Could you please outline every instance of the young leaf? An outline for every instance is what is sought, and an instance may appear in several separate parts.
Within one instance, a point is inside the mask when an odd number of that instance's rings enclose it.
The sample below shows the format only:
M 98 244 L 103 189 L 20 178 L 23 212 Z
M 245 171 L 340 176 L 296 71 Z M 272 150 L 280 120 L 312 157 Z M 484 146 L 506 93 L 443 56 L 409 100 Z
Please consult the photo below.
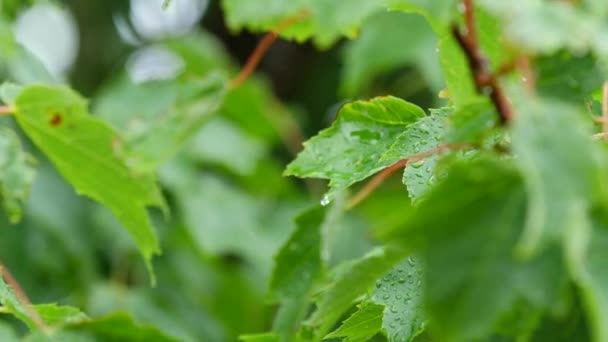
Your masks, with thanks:
M 227 24 L 234 31 L 244 28 L 256 31 L 270 31 L 280 27 L 282 23 L 299 16 L 301 20 L 297 20 L 288 28 L 280 33 L 285 38 L 303 41 L 312 38 L 317 45 L 323 48 L 329 47 L 342 36 L 354 38 L 362 21 L 372 14 L 384 9 L 384 0 L 352 0 L 347 2 L 330 0 L 294 0 L 290 1 L 276 0 L 223 0 L 222 5 L 227 18 Z
M 372 301 L 385 307 L 382 320 L 382 328 L 390 342 L 411 341 L 422 332 L 425 326 L 426 320 L 424 316 L 423 299 L 423 267 L 418 259 L 413 257 L 408 257 L 407 260 L 398 265 L 381 278 L 377 280 L 376 285 L 371 297 Z
M 115 131 L 103 122 L 93 117 L 87 112 L 86 103 L 79 95 L 64 87 L 41 86 L 31 86 L 23 91 L 16 100 L 16 112 L 15 117 L 18 123 L 28 136 L 47 156 L 66 180 L 81 194 L 90 197 L 108 207 L 121 222 L 134 238 L 150 269 L 152 256 L 161 252 L 146 209 L 149 206 L 164 206 L 164 201 L 152 175 L 148 174 L 134 174 L 116 154 L 114 149 L 115 145 L 120 139 Z
M 393 160 L 383 160 L 382 155 L 407 128 L 425 116 L 424 111 L 418 107 L 403 100 L 393 97 L 380 97 L 367 101 L 359 101 L 347 104 L 340 110 L 338 118 L 332 127 L 324 130 L 304 144 L 305 148 L 292 163 L 288 165 L 285 174 L 305 177 L 326 178 L 330 180 L 331 192 L 348 187 L 356 182 L 366 178 L 391 164 Z
M 342 325 L 336 330 L 324 337 L 324 339 L 340 338 L 341 336 L 347 342 L 363 342 L 367 341 L 382 330 L 383 313 L 385 309 L 384 305 L 380 305 L 367 301 L 366 301 L 358 306 L 358 310 L 342 323 Z
M 376 280 L 387 272 L 407 255 L 405 251 L 391 246 L 379 247 L 373 250 L 360 259 L 353 262 L 342 269 L 340 273 L 328 289 L 321 295 L 317 305 L 317 309 L 306 323 L 315 330 L 315 336 L 323 337 L 327 332 L 340 317 L 345 312 L 352 306 L 357 298 L 373 287 Z
M 34 158 L 23 150 L 19 139 L 15 132 L 7 128 L 0 128 L 0 196 L 9 218 L 12 223 L 16 223 L 20 221 L 22 216 L 22 208 L 29 195 L 30 189 L 34 180 L 36 172 L 33 166 Z
M 471 341 L 489 336 L 500 318 L 508 314 L 517 302 L 523 301 L 540 310 L 548 309 L 555 303 L 565 283 L 562 260 L 559 250 L 553 245 L 535 258 L 524 262 L 514 259 L 513 252 L 521 232 L 526 212 L 526 199 L 524 185 L 519 175 L 507 162 L 483 158 L 479 160 L 458 163 L 450 168 L 447 178 L 437 186 L 410 217 L 404 226 L 391 234 L 404 244 L 418 249 L 424 261 L 425 283 L 425 306 L 429 314 L 429 326 L 442 340 L 457 341 Z

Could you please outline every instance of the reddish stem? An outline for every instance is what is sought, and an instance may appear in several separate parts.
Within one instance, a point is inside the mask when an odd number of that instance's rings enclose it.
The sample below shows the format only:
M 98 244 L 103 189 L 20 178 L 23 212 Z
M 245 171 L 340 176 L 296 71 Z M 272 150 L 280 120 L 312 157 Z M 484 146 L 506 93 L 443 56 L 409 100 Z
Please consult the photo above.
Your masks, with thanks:
M 14 108 L 9 106 L 0 106 L 0 115 L 10 115 L 14 113 Z
M 266 34 L 264 36 L 260 41 L 253 52 L 248 59 L 245 65 L 235 79 L 230 83 L 230 88 L 236 88 L 246 81 L 256 69 L 261 60 L 272 45 L 283 31 L 310 14 L 306 11 L 303 11 L 292 17 L 288 18 L 277 26 L 273 31 Z
M 425 152 L 415 154 L 399 161 L 376 174 L 360 191 L 354 195 L 347 205 L 347 209 L 351 209 L 363 201 L 387 179 L 394 173 L 407 166 L 408 163 L 412 163 L 420 161 L 434 155 L 443 153 L 450 150 L 459 150 L 472 148 L 475 146 L 468 144 L 446 144 Z
M 0 274 L 6 282 L 12 289 L 19 302 L 23 306 L 26 311 L 26 313 L 34 324 L 43 332 L 48 333 L 49 328 L 38 313 L 33 307 L 31 303 L 26 294 L 16 280 L 12 275 L 4 264 L 0 262 Z

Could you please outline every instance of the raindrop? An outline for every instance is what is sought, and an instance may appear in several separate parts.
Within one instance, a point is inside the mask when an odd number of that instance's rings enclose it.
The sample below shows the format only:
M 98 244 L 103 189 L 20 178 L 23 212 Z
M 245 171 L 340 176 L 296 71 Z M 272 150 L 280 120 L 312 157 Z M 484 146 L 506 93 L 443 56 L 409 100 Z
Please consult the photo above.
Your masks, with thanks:
M 402 284 L 406 282 L 405 278 L 399 278 L 398 281 L 401 285 Z
M 377 288 L 381 288 L 382 284 L 383 283 L 379 280 L 376 281 L 376 286 Z
M 416 162 L 409 164 L 409 165 L 414 168 L 417 169 L 421 168 L 424 164 L 424 160 Z
M 396 295 L 396 297 L 395 297 L 397 300 L 401 300 L 402 298 L 402 296 L 400 295 Z
M 390 295 L 386 294 L 382 297 L 385 301 L 386 300 L 390 299 Z
M 390 310 L 392 313 L 396 313 L 399 311 L 394 307 L 396 306 L 392 306 L 391 305 Z
M 410 255 L 407 260 L 409 265 L 411 266 L 415 266 L 415 262 L 413 258 Z
M 330 204 L 331 200 L 328 195 L 326 195 L 321 199 L 320 203 L 322 206 L 326 206 Z

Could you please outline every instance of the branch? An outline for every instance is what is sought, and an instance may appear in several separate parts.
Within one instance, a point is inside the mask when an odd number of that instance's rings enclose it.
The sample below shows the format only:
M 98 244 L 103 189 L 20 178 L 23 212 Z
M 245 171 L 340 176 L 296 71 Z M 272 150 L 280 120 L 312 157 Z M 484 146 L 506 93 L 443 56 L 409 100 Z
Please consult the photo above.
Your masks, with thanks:
M 37 328 L 45 333 L 49 333 L 49 328 L 38 313 L 33 307 L 30 301 L 25 293 L 17 281 L 12 275 L 4 264 L 0 261 L 0 274 L 6 282 L 12 289 L 15 295 L 20 303 L 24 308 L 28 316 L 31 320 L 37 327 Z
M 459 44 L 463 50 L 474 78 L 474 80 L 478 93 L 483 93 L 485 89 L 489 89 L 490 97 L 498 113 L 503 124 L 509 122 L 513 116 L 513 112 L 510 104 L 503 90 L 499 84 L 496 76 L 491 73 L 488 60 L 481 51 L 477 37 L 477 33 L 475 28 L 473 0 L 463 0 L 466 29 L 465 35 L 455 26 L 453 28 L 453 34 Z
M 271 32 L 267 33 L 260 41 L 253 52 L 248 59 L 245 65 L 235 79 L 230 83 L 230 88 L 233 89 L 238 87 L 248 79 L 255 70 L 267 51 L 277 39 L 281 33 L 294 24 L 309 15 L 309 11 L 303 11 L 298 14 L 283 21 Z
M 394 173 L 407 166 L 407 164 L 417 162 L 425 159 L 431 156 L 453 150 L 457 150 L 470 149 L 476 147 L 470 144 L 446 144 L 425 152 L 415 154 L 399 161 L 392 165 L 381 171 L 375 176 L 357 193 L 351 198 L 346 207 L 347 209 L 351 209 L 363 201 L 387 179 Z
M 12 107 L 8 106 L 0 106 L 0 116 L 5 115 L 10 115 L 14 113 L 15 111 L 16 110 Z

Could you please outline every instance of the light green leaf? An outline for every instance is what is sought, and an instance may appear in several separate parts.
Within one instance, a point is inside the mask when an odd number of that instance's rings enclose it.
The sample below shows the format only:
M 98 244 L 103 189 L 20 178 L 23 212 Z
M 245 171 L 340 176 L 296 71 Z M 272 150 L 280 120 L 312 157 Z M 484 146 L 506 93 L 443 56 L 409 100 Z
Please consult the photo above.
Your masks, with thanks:
M 292 163 L 288 165 L 285 174 L 303 177 L 326 178 L 330 180 L 331 192 L 345 188 L 356 182 L 364 179 L 390 165 L 392 160 L 383 159 L 382 155 L 408 127 L 426 116 L 424 111 L 418 107 L 400 99 L 392 97 L 380 97 L 367 101 L 359 101 L 347 104 L 340 110 L 337 121 L 329 128 L 324 130 L 304 144 L 305 148 Z
M 408 219 L 404 226 L 393 232 L 392 236 L 398 237 L 403 244 L 418 248 L 424 261 L 425 283 L 425 307 L 428 311 L 430 328 L 441 340 L 456 341 L 471 341 L 488 337 L 499 320 L 510 312 L 520 300 L 539 310 L 546 310 L 559 302 L 558 298 L 566 283 L 565 273 L 560 252 L 555 244 L 534 258 L 525 262 L 514 259 L 513 251 L 520 236 L 526 213 L 526 198 L 524 184 L 515 169 L 511 166 L 512 162 L 484 158 L 479 160 L 460 162 L 450 168 L 447 178 L 437 186 Z
M 155 327 L 137 324 L 128 314 L 122 313 L 116 313 L 99 319 L 84 321 L 76 324 L 72 324 L 66 327 L 66 331 L 82 333 L 87 336 L 93 336 L 96 341 L 116 341 L 135 342 L 144 341 L 167 342 L 177 342 L 178 340 L 165 335 Z
M 411 341 L 423 331 L 426 320 L 424 316 L 423 299 L 423 267 L 418 259 L 413 257 L 408 257 L 407 260 L 398 265 L 377 281 L 371 297 L 372 301 L 385 307 L 383 314 L 382 324 L 382 328 L 389 340 L 393 342 Z
M 24 90 L 17 99 L 15 117 L 20 126 L 34 143 L 45 153 L 65 179 L 75 188 L 78 193 L 92 198 L 111 209 L 114 214 L 131 234 L 142 253 L 150 270 L 152 256 L 161 252 L 147 212 L 147 206 L 164 206 L 164 201 L 152 175 L 148 174 L 137 174 L 130 170 L 116 154 L 115 147 L 120 138 L 115 131 L 103 122 L 89 115 L 86 108 L 86 102 L 78 95 L 65 87 L 33 86 Z
M 0 322 L 0 340 L 4 342 L 18 342 L 19 340 L 16 333 L 15 332 L 8 323 L 2 322 Z
M 363 342 L 367 341 L 382 330 L 383 313 L 385 309 L 384 305 L 380 305 L 366 301 L 358 306 L 358 310 L 345 320 L 339 328 L 326 336 L 324 339 L 338 338 L 342 337 L 344 342 Z
M 347 2 L 328 0 L 295 0 L 291 1 L 273 0 L 222 0 L 222 6 L 227 17 L 228 26 L 233 30 L 238 30 L 245 28 L 256 31 L 271 31 L 287 20 L 301 14 L 302 18 L 280 34 L 285 38 L 302 41 L 312 38 L 317 45 L 324 48 L 329 47 L 342 36 L 353 38 L 357 33 L 358 27 L 365 18 L 374 13 L 384 9 L 385 0 L 352 0 Z M 310 13 L 304 17 L 302 13 Z
M 407 255 L 405 251 L 392 247 L 378 247 L 367 254 L 362 258 L 350 263 L 343 268 L 331 285 L 325 292 L 321 294 L 316 310 L 306 323 L 315 330 L 315 336 L 323 337 L 334 324 L 348 309 L 354 305 L 357 298 L 366 293 L 369 289 L 373 287 L 376 280 L 386 273 Z
M 0 85 L 0 100 L 6 104 L 11 106 L 14 105 L 16 99 L 23 89 L 23 86 L 8 82 L 5 82 Z
M 36 171 L 34 167 L 34 158 L 23 150 L 21 143 L 15 132 L 7 128 L 0 128 L 0 196 L 9 218 L 12 223 L 16 223 L 20 221 L 22 217 L 23 206 L 29 195 L 31 187 L 35 177 Z
M 448 109 L 447 111 L 441 110 L 432 111 L 432 114 L 421 119 L 405 128 L 402 133 L 398 136 L 390 147 L 383 155 L 381 159 L 382 162 L 387 162 L 389 165 L 399 160 L 404 159 L 422 152 L 427 152 L 432 151 L 439 146 L 443 138 L 445 127 L 444 121 L 446 117 L 446 113 L 452 111 Z
M 144 127 L 140 127 L 134 131 L 127 133 L 125 142 L 119 146 L 130 167 L 135 170 L 143 172 L 151 172 L 155 170 L 165 161 L 177 152 L 184 142 L 193 136 L 218 110 L 222 104 L 227 88 L 227 80 L 218 74 L 212 74 L 204 79 L 190 82 L 176 89 L 178 97 L 172 107 L 155 117 L 153 121 L 143 123 Z
M 88 317 L 77 308 L 68 306 L 59 306 L 55 304 L 45 304 L 41 305 L 35 305 L 30 308 L 36 311 L 47 325 L 56 327 L 70 324 L 79 323 L 88 320 Z M 14 290 L 8 285 L 2 277 L 0 277 L 0 302 L 7 311 L 23 322 L 32 330 L 37 330 L 38 326 L 32 320 L 29 313 L 29 309 L 23 306 L 21 302 L 16 295 Z
M 604 158 L 598 146 L 592 141 L 590 128 L 586 124 L 585 116 L 577 108 L 558 101 L 547 101 L 517 93 L 512 96 L 517 115 L 513 124 L 512 135 L 513 149 L 517 156 L 515 160 L 524 176 L 529 195 L 528 212 L 523 233 L 518 249 L 521 256 L 530 256 L 540 251 L 541 247 L 552 242 L 561 241 L 571 224 L 583 224 L 579 219 L 579 212 L 584 213 L 590 209 L 595 201 L 605 202 L 608 194 L 604 179 Z M 571 239 L 586 233 L 582 227 L 577 229 Z

